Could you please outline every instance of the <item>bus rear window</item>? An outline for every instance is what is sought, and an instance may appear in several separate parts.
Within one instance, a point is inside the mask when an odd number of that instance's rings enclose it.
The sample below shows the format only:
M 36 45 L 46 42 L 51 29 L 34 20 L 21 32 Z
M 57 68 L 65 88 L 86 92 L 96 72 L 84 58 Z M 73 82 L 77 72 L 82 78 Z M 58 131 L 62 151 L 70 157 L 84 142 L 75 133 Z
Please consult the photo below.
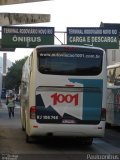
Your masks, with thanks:
M 83 76 L 90 75 L 97 75 L 101 73 L 102 69 L 102 62 L 103 52 L 98 52 L 98 53 L 94 51 L 93 53 L 92 51 L 86 52 L 60 52 L 56 51 L 58 52 L 47 52 L 39 53 L 38 56 L 38 67 L 39 71 L 43 74 L 60 75 L 71 75 L 75 76 L 79 75 Z

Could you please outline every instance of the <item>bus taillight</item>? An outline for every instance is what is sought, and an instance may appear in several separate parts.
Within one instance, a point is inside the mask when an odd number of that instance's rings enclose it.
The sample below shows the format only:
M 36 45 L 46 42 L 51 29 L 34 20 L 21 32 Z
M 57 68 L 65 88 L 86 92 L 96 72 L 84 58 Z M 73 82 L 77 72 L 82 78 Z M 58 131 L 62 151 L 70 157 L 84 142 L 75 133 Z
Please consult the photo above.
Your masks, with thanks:
M 30 119 L 35 119 L 36 115 L 36 106 L 31 106 L 30 111 Z
M 106 109 L 104 108 L 102 108 L 101 115 L 101 120 L 104 120 L 105 122 L 106 118 Z

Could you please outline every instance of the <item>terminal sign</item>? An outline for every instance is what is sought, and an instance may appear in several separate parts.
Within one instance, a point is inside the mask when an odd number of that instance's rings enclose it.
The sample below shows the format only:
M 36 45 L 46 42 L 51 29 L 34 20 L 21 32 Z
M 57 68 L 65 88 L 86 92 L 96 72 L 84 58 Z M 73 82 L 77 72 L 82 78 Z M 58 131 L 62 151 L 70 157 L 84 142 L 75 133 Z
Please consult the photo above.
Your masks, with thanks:
M 69 28 L 68 26 L 67 31 L 67 44 L 72 45 L 88 45 L 93 46 L 100 47 L 104 49 L 118 49 L 119 47 L 119 41 L 118 30 L 114 28 L 74 28 L 76 27 Z
M 37 46 L 38 45 L 50 45 L 54 44 L 54 27 L 11 27 L 3 26 L 2 29 L 2 47 L 5 48 L 33 48 Z

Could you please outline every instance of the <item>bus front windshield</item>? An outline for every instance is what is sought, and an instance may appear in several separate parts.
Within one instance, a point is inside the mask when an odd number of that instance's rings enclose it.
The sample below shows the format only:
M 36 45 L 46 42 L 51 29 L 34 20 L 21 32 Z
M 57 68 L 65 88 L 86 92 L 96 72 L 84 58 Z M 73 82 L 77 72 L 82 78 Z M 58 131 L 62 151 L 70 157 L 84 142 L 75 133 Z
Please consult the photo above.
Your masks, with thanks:
M 101 73 L 102 69 L 102 60 L 103 54 L 100 52 L 91 52 L 93 51 L 85 52 L 58 52 L 53 51 L 55 52 L 47 52 L 39 53 L 38 56 L 38 67 L 39 71 L 43 74 L 61 75 L 74 75 L 72 76 L 79 75 L 98 75 Z

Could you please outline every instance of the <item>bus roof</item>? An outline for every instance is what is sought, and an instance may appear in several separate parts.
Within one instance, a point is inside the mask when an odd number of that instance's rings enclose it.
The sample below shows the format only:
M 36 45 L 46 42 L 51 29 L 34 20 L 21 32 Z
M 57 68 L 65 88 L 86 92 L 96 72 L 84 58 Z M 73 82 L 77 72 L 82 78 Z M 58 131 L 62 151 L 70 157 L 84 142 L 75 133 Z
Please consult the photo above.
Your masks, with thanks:
M 65 48 L 63 47 L 68 48 L 66 47 L 71 48 L 82 48 L 85 49 L 83 48 L 90 49 L 95 49 L 96 50 L 97 49 L 103 51 L 104 51 L 102 48 L 98 47 L 91 46 L 85 45 L 86 46 L 82 45 L 81 46 L 79 45 L 38 45 L 40 46 L 36 46 L 36 49 L 44 48 L 48 49 L 46 48 L 55 48 L 59 47 L 60 48 Z

